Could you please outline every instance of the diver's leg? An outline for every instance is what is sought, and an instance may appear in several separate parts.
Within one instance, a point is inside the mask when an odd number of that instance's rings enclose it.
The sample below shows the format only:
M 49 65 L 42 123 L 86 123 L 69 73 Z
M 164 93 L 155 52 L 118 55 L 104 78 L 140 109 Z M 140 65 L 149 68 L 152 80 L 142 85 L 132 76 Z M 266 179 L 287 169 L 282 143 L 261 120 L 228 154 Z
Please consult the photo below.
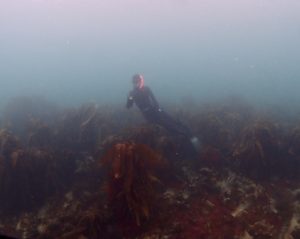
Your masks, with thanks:
M 182 135 L 190 140 L 190 142 L 195 150 L 198 152 L 201 150 L 201 143 L 199 139 L 193 135 L 190 129 L 186 126 L 180 122 L 175 120 L 170 115 L 163 111 L 158 113 L 160 113 L 160 124 L 164 127 L 169 131 L 175 134 L 179 134 Z
M 187 127 L 180 122 L 175 120 L 170 115 L 163 111 L 162 111 L 160 112 L 159 113 L 159 123 L 168 130 L 173 133 L 183 135 L 187 137 L 189 137 L 192 135 L 188 127 Z

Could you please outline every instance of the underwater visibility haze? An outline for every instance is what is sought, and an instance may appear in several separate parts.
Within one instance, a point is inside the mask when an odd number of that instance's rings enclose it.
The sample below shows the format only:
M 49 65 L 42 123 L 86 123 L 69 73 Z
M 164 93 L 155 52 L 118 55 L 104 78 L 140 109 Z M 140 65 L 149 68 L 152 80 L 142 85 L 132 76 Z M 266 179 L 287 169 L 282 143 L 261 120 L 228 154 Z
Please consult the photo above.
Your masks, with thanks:
M 98 238 L 134 239 L 159 238 L 182 239 L 218 239 L 222 238 L 239 239 L 300 239 L 300 233 L 300 46 L 300 2 L 295 0 L 34 0 L 0 0 L 0 234 L 17 238 L 51 239 Z
M 252 100 L 261 102 L 294 104 L 300 100 L 298 94 L 300 72 L 298 65 L 300 52 L 298 45 L 299 41 L 300 3 L 295 0 L 256 1 L 245 0 L 207 1 L 185 0 L 142 1 L 134 0 L 119 1 L 72 0 L 2 0 L 0 4 L 0 58 L 1 102 L 5 102 L 11 97 L 22 95 L 42 95 L 56 101 L 69 104 L 90 101 L 122 102 L 131 86 L 131 76 L 135 73 L 145 74 L 146 83 L 154 89 L 160 99 L 175 101 L 188 96 L 197 99 L 212 99 L 237 94 Z

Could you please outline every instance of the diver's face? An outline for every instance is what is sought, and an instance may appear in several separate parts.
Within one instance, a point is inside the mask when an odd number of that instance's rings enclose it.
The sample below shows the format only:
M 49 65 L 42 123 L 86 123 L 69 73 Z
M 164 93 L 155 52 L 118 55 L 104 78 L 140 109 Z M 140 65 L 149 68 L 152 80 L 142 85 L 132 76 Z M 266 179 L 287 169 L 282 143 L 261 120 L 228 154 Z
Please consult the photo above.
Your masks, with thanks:
M 141 82 L 139 80 L 135 80 L 134 82 L 133 80 L 133 85 L 134 89 L 139 89 L 140 88 Z

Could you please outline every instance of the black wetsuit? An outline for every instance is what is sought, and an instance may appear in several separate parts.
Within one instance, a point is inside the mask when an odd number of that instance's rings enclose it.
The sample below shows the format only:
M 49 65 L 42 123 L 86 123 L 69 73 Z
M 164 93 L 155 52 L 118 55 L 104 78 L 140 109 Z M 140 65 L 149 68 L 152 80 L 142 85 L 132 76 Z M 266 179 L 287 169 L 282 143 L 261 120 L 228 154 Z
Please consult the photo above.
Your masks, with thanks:
M 127 108 L 133 107 L 133 102 L 140 109 L 145 119 L 150 123 L 157 124 L 162 126 L 172 133 L 179 134 L 183 135 L 187 137 L 191 137 L 191 133 L 189 129 L 185 126 L 179 122 L 174 120 L 170 115 L 160 109 L 159 105 L 152 92 L 150 88 L 146 86 L 142 88 L 136 88 L 131 91 L 127 99 Z

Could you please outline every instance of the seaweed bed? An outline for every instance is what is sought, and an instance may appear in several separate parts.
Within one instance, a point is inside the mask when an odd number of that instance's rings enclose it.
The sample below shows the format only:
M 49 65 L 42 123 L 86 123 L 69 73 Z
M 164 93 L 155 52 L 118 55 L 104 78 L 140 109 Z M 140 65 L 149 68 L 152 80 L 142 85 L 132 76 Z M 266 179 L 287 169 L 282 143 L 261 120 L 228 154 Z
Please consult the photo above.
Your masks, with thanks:
M 11 101 L 3 112 L 0 133 L 0 233 L 18 238 L 59 238 L 63 239 L 106 238 L 166 239 L 178 238 L 233 239 L 238 238 L 251 239 L 280 238 L 285 239 L 300 238 L 300 118 L 285 115 L 277 110 L 265 110 L 254 108 L 240 99 L 200 105 L 183 103 L 178 106 L 169 105 L 168 111 L 177 119 L 189 126 L 202 143 L 200 153 L 195 152 L 185 138 L 172 135 L 160 126 L 145 124 L 137 110 L 127 111 L 121 107 L 90 104 L 86 104 L 76 108 L 61 109 L 43 100 L 23 97 Z

